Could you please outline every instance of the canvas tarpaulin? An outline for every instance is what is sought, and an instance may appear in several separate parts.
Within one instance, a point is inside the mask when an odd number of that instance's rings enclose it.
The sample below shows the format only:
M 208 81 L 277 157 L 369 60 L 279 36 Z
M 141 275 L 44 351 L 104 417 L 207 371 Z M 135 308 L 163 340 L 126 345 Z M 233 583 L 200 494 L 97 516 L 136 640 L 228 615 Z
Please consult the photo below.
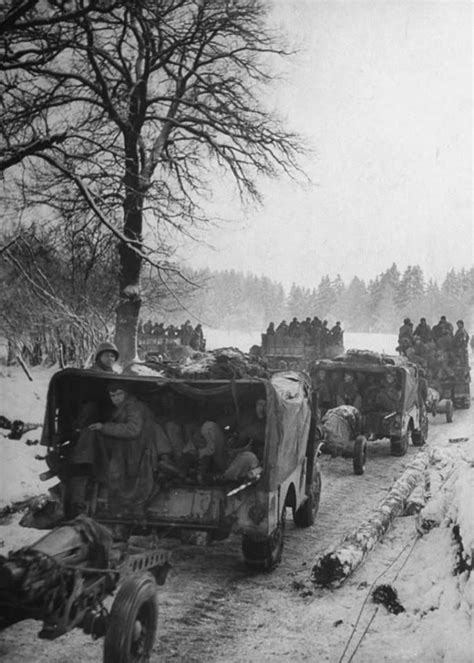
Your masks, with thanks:
M 267 397 L 267 412 L 266 445 L 264 464 L 264 478 L 265 487 L 269 490 L 275 490 L 282 481 L 300 464 L 305 456 L 311 421 L 311 408 L 309 398 L 309 384 L 301 374 L 294 372 L 287 372 L 274 375 L 270 381 L 266 383 Z

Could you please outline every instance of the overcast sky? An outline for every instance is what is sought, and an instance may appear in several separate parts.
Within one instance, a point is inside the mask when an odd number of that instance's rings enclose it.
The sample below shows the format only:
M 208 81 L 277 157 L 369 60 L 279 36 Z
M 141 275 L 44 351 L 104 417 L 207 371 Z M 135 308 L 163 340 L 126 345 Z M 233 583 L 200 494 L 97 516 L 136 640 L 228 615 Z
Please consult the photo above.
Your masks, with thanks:
M 238 221 L 222 230 L 210 230 L 205 237 L 214 248 L 194 247 L 187 253 L 192 266 L 247 271 L 265 274 L 289 287 L 293 282 L 316 287 L 322 275 L 341 276 L 347 283 L 355 274 L 368 280 L 396 262 L 400 269 L 419 263 L 426 277 L 441 281 L 449 269 L 469 268 L 473 265 L 472 149 L 473 131 L 472 96 L 472 4 L 468 1 L 368 0 L 364 1 L 275 0 L 275 19 L 301 51 L 287 66 L 286 81 L 275 88 L 276 100 L 290 127 L 304 134 L 313 151 L 304 164 L 313 184 L 305 189 L 284 181 L 264 185 L 265 200 L 262 207 L 243 214 L 233 205 L 233 215 Z

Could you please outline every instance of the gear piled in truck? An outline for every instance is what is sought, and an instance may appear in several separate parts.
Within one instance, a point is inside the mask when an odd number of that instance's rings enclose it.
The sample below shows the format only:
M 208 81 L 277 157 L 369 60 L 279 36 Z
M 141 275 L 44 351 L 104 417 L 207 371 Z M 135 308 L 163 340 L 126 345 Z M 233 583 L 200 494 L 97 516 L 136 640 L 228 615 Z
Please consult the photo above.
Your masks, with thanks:
M 131 363 L 123 372 L 138 375 L 149 375 L 158 373 L 160 377 L 172 378 L 201 379 L 225 380 L 258 377 L 267 379 L 270 375 L 266 363 L 261 357 L 254 353 L 244 353 L 235 348 L 222 348 L 211 351 L 203 352 L 194 352 L 187 356 L 176 359 L 166 359 L 151 353 L 147 355 L 144 362 Z

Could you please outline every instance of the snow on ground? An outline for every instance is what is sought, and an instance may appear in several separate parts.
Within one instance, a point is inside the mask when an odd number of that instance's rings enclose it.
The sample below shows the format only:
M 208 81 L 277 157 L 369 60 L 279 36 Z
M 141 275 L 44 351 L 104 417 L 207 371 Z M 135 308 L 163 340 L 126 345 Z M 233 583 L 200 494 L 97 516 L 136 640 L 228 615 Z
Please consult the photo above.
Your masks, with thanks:
M 40 439 L 46 399 L 47 388 L 50 378 L 56 369 L 37 368 L 30 370 L 34 381 L 30 381 L 19 366 L 1 366 L 0 371 L 0 414 L 12 421 L 17 419 L 30 424 L 38 424 L 38 427 L 23 434 L 20 440 L 8 440 L 9 429 L 0 429 L 0 509 L 13 502 L 20 501 L 47 491 L 55 481 L 42 482 L 39 478 L 40 474 L 48 469 L 44 460 L 39 460 L 35 456 L 43 456 L 45 449 L 38 444 L 27 446 L 26 440 L 36 441 Z
M 474 533 L 474 522 L 472 514 L 474 475 L 474 428 L 471 417 L 471 436 L 467 447 L 460 449 L 453 480 L 449 482 L 448 511 L 439 526 L 420 537 L 415 528 L 416 518 L 402 518 L 395 521 L 394 526 L 375 550 L 366 568 L 356 573 L 351 584 L 356 584 L 377 565 L 382 567 L 381 575 L 374 578 L 373 585 L 388 584 L 395 588 L 405 611 L 395 616 L 382 606 L 376 607 L 371 601 L 361 608 L 359 604 L 354 612 L 354 622 L 360 621 L 344 661 L 351 660 L 355 663 L 375 662 L 470 663 L 474 660 L 474 636 L 472 628 L 472 610 L 474 598 L 474 581 L 469 569 L 456 573 L 459 549 L 453 536 L 453 524 L 458 523 L 461 530 L 465 561 L 472 565 L 472 537 Z M 408 542 L 399 555 L 393 557 L 393 568 L 387 563 L 402 540 Z M 363 636 L 364 630 L 368 625 L 367 633 Z
M 474 544 L 474 521 L 472 513 L 474 480 L 474 408 L 466 414 L 467 428 L 462 432 L 469 440 L 456 444 L 449 443 L 450 428 L 446 428 L 444 446 L 455 450 L 459 458 L 455 475 L 449 485 L 449 507 L 440 525 L 421 537 L 417 537 L 413 518 L 399 519 L 343 590 L 337 590 L 339 597 L 344 591 L 353 608 L 351 623 L 353 637 L 345 654 L 337 660 L 341 663 L 393 662 L 426 663 L 472 663 L 474 654 L 474 642 L 471 622 L 474 582 L 468 570 L 455 574 L 458 550 L 452 534 L 453 522 L 457 522 L 461 529 L 465 560 L 471 564 Z M 38 481 L 38 475 L 47 468 L 44 462 L 34 457 L 45 452 L 39 445 L 26 446 L 25 439 L 40 439 L 41 428 L 27 432 L 19 441 L 8 440 L 8 430 L 0 430 L 0 506 L 47 491 L 48 483 Z M 55 369 L 32 368 L 33 382 L 29 381 L 21 369 L 14 366 L 0 368 L 0 413 L 11 419 L 19 418 L 28 423 L 42 422 L 48 382 Z M 360 588 L 366 585 L 368 593 L 372 584 L 389 583 L 395 587 L 406 611 L 394 616 L 381 606 L 377 609 L 371 601 L 360 602 Z M 41 536 L 40 532 L 18 527 L 18 515 L 0 525 L 0 545 L 4 554 L 9 550 L 34 542 Z M 207 329 L 208 348 L 235 346 L 245 351 L 254 343 L 258 343 L 258 335 L 215 331 Z M 397 338 L 389 335 L 346 334 L 345 346 L 392 352 Z M 315 656 L 318 649 L 317 624 L 313 624 L 315 635 Z M 341 651 L 347 639 L 341 632 Z M 311 605 L 306 616 L 311 617 Z

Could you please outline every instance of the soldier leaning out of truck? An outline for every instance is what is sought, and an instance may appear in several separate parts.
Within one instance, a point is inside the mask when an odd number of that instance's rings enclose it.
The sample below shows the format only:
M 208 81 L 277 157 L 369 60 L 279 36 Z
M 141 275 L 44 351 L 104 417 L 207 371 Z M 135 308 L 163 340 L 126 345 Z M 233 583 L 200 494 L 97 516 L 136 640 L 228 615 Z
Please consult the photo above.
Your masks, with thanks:
M 153 415 L 150 409 L 127 390 L 126 386 L 120 382 L 111 382 L 106 388 L 113 407 L 105 422 L 96 421 L 81 430 L 76 445 L 73 450 L 71 460 L 78 470 L 78 476 L 72 476 L 69 481 L 69 492 L 68 501 L 72 515 L 85 510 L 91 480 L 107 486 L 109 504 L 134 506 L 140 509 L 153 490 L 152 459 L 156 433 Z

